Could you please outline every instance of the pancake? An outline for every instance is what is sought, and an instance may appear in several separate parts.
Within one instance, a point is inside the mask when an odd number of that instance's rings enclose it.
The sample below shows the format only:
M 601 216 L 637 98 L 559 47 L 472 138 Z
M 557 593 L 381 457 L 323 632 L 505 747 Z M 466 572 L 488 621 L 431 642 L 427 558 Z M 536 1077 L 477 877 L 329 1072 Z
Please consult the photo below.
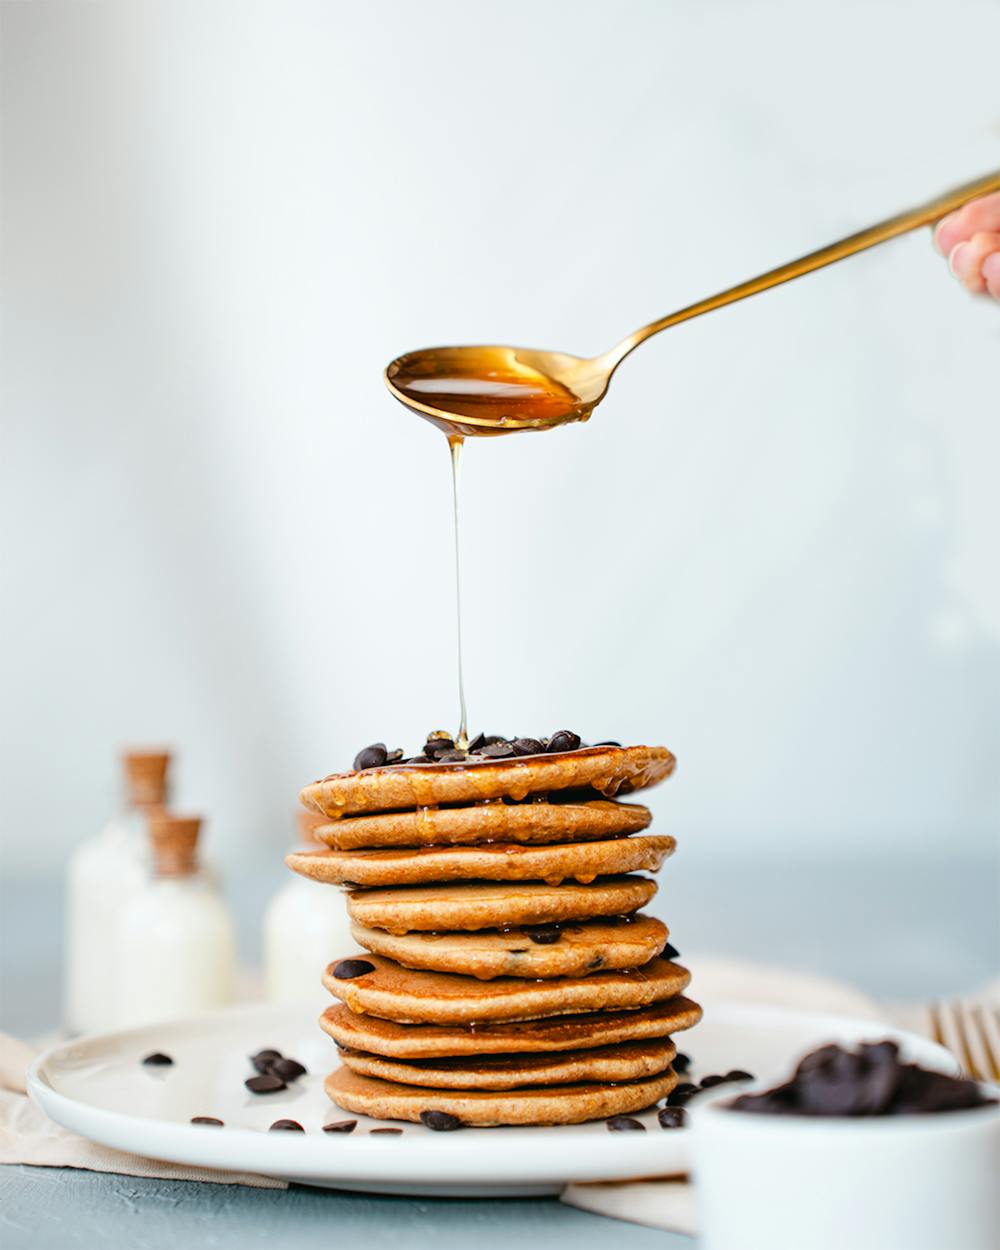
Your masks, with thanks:
M 645 905 L 657 891 L 651 879 L 639 876 L 613 876 L 600 878 L 592 884 L 565 883 L 553 886 L 537 882 L 474 882 L 466 884 L 406 886 L 354 891 L 347 896 L 347 909 L 352 920 L 371 928 L 380 928 L 396 934 L 418 931 L 473 930 L 629 914 Z
M 386 1058 L 368 1053 L 340 1050 L 342 1064 L 359 1075 L 424 1087 L 464 1090 L 510 1090 L 533 1085 L 557 1085 L 582 1082 L 624 1082 L 657 1075 L 666 1071 L 677 1051 L 669 1037 L 553 1054 L 484 1056 L 453 1059 L 406 1061 Z
M 331 884 L 349 884 L 368 887 L 447 882 L 454 880 L 538 880 L 554 885 L 571 878 L 587 884 L 599 876 L 632 872 L 638 870 L 656 871 L 676 846 L 674 838 L 666 836 L 647 836 L 588 842 L 534 846 L 506 843 L 445 848 L 354 850 L 322 850 L 295 852 L 286 856 L 286 865 L 305 877 Z
M 525 1020 L 583 1012 L 633 1009 L 676 996 L 687 986 L 691 975 L 681 966 L 657 957 L 638 970 L 595 972 L 583 978 L 566 977 L 547 980 L 504 978 L 488 981 L 446 973 L 408 970 L 381 956 L 370 954 L 363 959 L 374 966 L 371 971 L 347 980 L 334 975 L 335 964 L 330 964 L 322 976 L 325 987 L 354 1011 L 404 1023 L 457 1024 L 469 1025 L 506 1020 Z
M 671 1091 L 678 1079 L 670 1069 L 655 1076 L 620 1084 L 581 1083 L 547 1087 L 529 1087 L 505 1092 L 434 1090 L 362 1076 L 340 1066 L 323 1083 L 329 1099 L 348 1112 L 381 1118 L 418 1121 L 422 1111 L 441 1110 L 457 1116 L 465 1125 L 476 1126 L 572 1124 L 647 1109 Z
M 499 1054 L 557 1052 L 668 1036 L 694 1026 L 701 1017 L 701 1008 L 689 999 L 679 996 L 635 1010 L 584 1013 L 523 1021 L 466 1025 L 402 1024 L 386 1019 L 358 1014 L 340 1002 L 327 1008 L 319 1020 L 321 1028 L 341 1046 L 404 1060 Z
M 354 816 L 314 827 L 314 836 L 334 850 L 476 844 L 498 842 L 535 844 L 609 838 L 641 831 L 651 823 L 650 810 L 640 805 L 597 799 L 563 803 L 535 800 L 514 805 L 498 800 L 487 800 L 467 806 L 450 808 L 426 807 L 416 810 Z
M 354 939 L 368 950 L 391 959 L 407 968 L 448 972 L 485 979 L 503 976 L 538 978 L 585 975 L 598 969 L 622 969 L 639 967 L 661 953 L 669 934 L 666 926 L 657 919 L 640 914 L 626 920 L 592 920 L 562 927 L 555 942 L 537 943 L 521 931 L 486 930 L 438 934 L 414 933 L 399 936 L 353 923 L 351 929 Z
M 589 786 L 608 798 L 655 784 L 670 774 L 676 764 L 673 756 L 665 747 L 621 747 L 599 746 L 568 752 L 518 757 L 416 765 L 395 764 L 377 768 L 333 774 L 304 788 L 299 796 L 304 806 L 335 820 L 353 813 L 381 812 L 508 797 L 521 801 L 530 794 L 543 794 Z

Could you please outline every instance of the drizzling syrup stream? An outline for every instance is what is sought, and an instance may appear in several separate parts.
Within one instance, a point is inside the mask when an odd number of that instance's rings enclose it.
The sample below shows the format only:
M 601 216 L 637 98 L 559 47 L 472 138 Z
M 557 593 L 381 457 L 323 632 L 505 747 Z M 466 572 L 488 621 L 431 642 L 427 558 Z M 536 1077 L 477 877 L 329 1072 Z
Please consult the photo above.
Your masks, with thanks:
M 467 711 L 464 685 L 462 631 L 462 605 L 461 582 L 459 505 L 460 470 L 461 454 L 465 439 L 456 435 L 450 435 L 448 439 L 451 461 L 453 497 L 456 614 L 457 659 L 458 685 L 460 708 L 460 726 L 455 739 L 456 748 L 466 750 L 469 744 Z

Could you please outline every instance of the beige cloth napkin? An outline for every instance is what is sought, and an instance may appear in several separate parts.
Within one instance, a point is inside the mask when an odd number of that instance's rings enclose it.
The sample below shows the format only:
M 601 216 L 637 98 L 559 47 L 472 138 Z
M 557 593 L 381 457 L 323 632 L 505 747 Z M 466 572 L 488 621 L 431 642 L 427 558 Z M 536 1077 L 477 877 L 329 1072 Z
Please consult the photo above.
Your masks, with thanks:
M 889 1014 L 855 989 L 831 979 L 743 961 L 692 955 L 688 961 L 697 971 L 697 1000 L 710 1012 L 713 1001 L 740 1001 L 826 1012 L 887 1023 Z M 693 1187 L 682 1176 L 627 1182 L 569 1184 L 560 1196 L 563 1202 L 597 1214 L 690 1235 L 697 1233 Z
M 38 1052 L 32 1047 L 5 1034 L 0 1034 L 0 1164 L 27 1164 L 46 1167 L 67 1167 L 145 1177 L 245 1185 L 270 1188 L 287 1188 L 286 1182 L 253 1174 L 223 1171 L 158 1161 L 94 1143 L 55 1124 L 26 1096 L 25 1073 Z

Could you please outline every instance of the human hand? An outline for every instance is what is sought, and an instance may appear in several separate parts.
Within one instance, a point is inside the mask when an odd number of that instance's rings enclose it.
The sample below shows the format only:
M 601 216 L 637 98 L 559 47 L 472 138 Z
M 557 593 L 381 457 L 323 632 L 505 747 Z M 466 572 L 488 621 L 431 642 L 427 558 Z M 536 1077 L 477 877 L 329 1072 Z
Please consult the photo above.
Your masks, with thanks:
M 933 238 L 935 247 L 942 255 L 947 256 L 950 270 L 968 291 L 975 294 L 987 293 L 1000 302 L 1000 191 L 970 202 L 941 220 L 935 228 Z

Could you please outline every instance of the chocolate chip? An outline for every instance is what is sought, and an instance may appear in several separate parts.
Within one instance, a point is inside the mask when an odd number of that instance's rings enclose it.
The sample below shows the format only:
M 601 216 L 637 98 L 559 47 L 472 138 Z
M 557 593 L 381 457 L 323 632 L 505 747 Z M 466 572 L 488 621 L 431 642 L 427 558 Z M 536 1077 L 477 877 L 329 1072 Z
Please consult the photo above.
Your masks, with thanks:
M 191 1118 L 190 1123 L 200 1125 L 223 1127 L 224 1123 L 221 1119 L 205 1116 L 197 1116 Z
M 364 959 L 345 959 L 337 963 L 333 969 L 333 976 L 338 979 L 353 979 L 375 971 L 375 965 Z
M 143 1065 L 150 1066 L 171 1066 L 174 1062 L 170 1056 L 160 1052 L 154 1052 L 144 1057 L 141 1061 Z
M 452 735 L 447 731 L 439 730 L 429 732 L 426 737 L 426 746 L 430 747 L 442 744 L 452 745 L 454 740 Z
M 432 758 L 426 754 L 419 754 L 403 761 L 408 764 L 425 764 L 433 762 Z
M 469 743 L 468 749 L 471 754 L 476 751 L 481 747 L 486 744 L 486 737 L 482 732 L 474 737 Z
M 698 1090 L 698 1086 L 690 1083 L 680 1083 L 667 1095 L 667 1104 L 670 1106 L 682 1106 L 686 1104 L 693 1095 Z
M 386 747 L 382 741 L 370 745 L 359 751 L 353 762 L 354 771 L 359 771 L 384 765 L 388 754 Z
M 270 1065 L 282 1058 L 281 1052 L 272 1048 L 266 1048 L 259 1051 L 251 1057 L 251 1062 L 258 1073 L 265 1074 L 269 1071 Z
M 554 944 L 559 941 L 561 934 L 561 924 L 553 923 L 528 926 L 521 926 L 521 932 L 535 944 L 544 945 Z
M 645 1131 L 645 1125 L 635 1118 L 624 1115 L 619 1115 L 609 1118 L 606 1122 L 606 1126 L 609 1131 Z
M 989 1104 L 976 1083 L 900 1062 L 898 1048 L 892 1040 L 863 1044 L 853 1053 L 831 1043 L 809 1054 L 800 1062 L 791 1081 L 760 1094 L 745 1094 L 733 1100 L 732 1109 L 768 1114 L 788 1114 L 806 1116 L 885 1116 L 958 1110 Z
M 668 960 L 672 960 L 678 958 L 680 953 L 674 945 L 668 941 L 663 948 L 661 953 L 661 957 Z
M 511 757 L 515 754 L 513 746 L 509 743 L 505 742 L 497 742 L 482 747 L 479 752 L 482 757 L 490 759 Z
M 622 746 L 621 742 L 614 740 L 603 740 L 592 745 L 597 746 L 607 746 L 619 748 Z
M 269 1131 L 284 1131 L 303 1132 L 305 1131 L 302 1125 L 296 1121 L 291 1119 L 284 1118 L 275 1121 L 270 1126 Z
M 569 730 L 559 730 L 549 739 L 546 749 L 548 753 L 575 751 L 581 746 L 581 740 L 579 735 Z
M 287 1082 L 293 1082 L 306 1073 L 306 1068 L 299 1062 L 291 1058 L 282 1057 L 272 1062 L 268 1070 L 272 1074 Z
M 687 1118 L 687 1112 L 683 1107 L 669 1105 L 659 1110 L 657 1117 L 660 1127 L 664 1129 L 673 1129 L 683 1127 Z
M 397 1135 L 401 1134 L 403 1130 L 401 1128 L 387 1127 L 377 1128 L 369 1130 L 370 1135 Z
M 753 1081 L 755 1079 L 753 1075 L 745 1070 L 733 1069 L 726 1073 L 725 1080 L 729 1082 Z M 675 1069 L 676 1071 L 676 1065 L 673 1065 Z
M 723 1075 L 715 1074 L 713 1075 L 708 1075 L 702 1078 L 699 1083 L 702 1089 L 707 1089 L 726 1082 L 726 1078 Z
M 264 1094 L 276 1092 L 286 1089 L 286 1083 L 278 1077 L 266 1073 L 247 1079 L 244 1083 L 247 1089 L 256 1094 Z
M 687 1071 L 690 1067 L 691 1061 L 690 1057 L 686 1054 L 682 1052 L 677 1052 L 672 1062 L 671 1066 L 674 1072 L 680 1075 Z
M 539 740 L 532 738 L 514 738 L 510 744 L 515 754 L 519 756 L 531 755 L 544 753 L 545 748 Z
M 463 761 L 468 758 L 465 751 L 455 749 L 436 754 L 437 761 L 446 763 Z
M 385 764 L 393 764 L 401 761 L 403 757 L 403 753 L 402 749 L 398 748 L 386 754 Z
M 420 1113 L 420 1120 L 425 1126 L 434 1131 L 453 1131 L 462 1127 L 462 1122 L 457 1116 L 440 1110 L 430 1109 Z
M 344 1120 L 346 1121 L 332 1122 L 323 1126 L 321 1130 L 325 1133 L 352 1133 L 357 1126 L 358 1120 Z

